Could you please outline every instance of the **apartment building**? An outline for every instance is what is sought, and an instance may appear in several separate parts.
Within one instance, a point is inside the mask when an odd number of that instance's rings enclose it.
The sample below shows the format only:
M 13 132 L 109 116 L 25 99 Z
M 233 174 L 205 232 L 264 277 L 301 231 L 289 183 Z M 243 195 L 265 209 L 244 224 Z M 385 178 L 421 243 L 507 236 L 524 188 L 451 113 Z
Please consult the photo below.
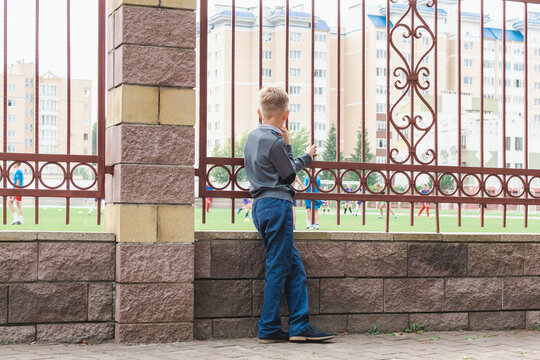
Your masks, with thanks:
M 439 165 L 458 165 L 458 135 L 461 142 L 461 166 L 480 166 L 480 138 L 484 140 L 484 166 L 524 167 L 524 126 L 525 110 L 523 21 L 512 19 L 507 22 L 506 43 L 506 163 L 502 163 L 502 100 L 503 66 L 502 51 L 503 37 L 501 21 L 487 15 L 481 30 L 480 15 L 462 11 L 461 76 L 458 80 L 457 0 L 440 0 L 438 4 L 437 95 L 434 88 L 435 54 L 433 49 L 426 55 L 433 44 L 432 36 L 426 31 L 421 31 L 422 36 L 414 41 L 414 52 L 411 52 L 411 38 L 403 36 L 403 30 L 397 27 L 391 40 L 395 48 L 387 49 L 387 9 L 383 6 L 366 5 L 365 32 L 363 26 L 361 1 L 350 0 L 342 10 L 341 49 L 341 147 L 345 157 L 354 151 L 365 105 L 365 122 L 374 162 L 386 163 L 387 145 L 399 150 L 396 159 L 408 154 L 406 143 L 392 127 L 387 139 L 387 80 L 390 75 L 390 104 L 393 121 L 399 126 L 406 125 L 405 115 L 410 115 L 413 100 L 415 115 L 421 115 L 424 127 L 432 121 L 430 109 L 437 110 Z M 289 90 L 291 101 L 290 129 L 294 131 L 302 127 L 310 129 L 311 113 L 311 15 L 300 7 L 290 10 L 289 54 L 285 54 L 285 12 L 283 7 L 263 9 L 262 73 L 264 85 L 285 86 L 285 58 L 289 57 Z M 209 20 L 208 47 L 208 152 L 225 141 L 231 134 L 231 7 L 219 6 Z M 259 84 L 259 29 L 258 8 L 236 8 L 236 22 L 235 135 L 239 136 L 256 126 L 256 96 Z M 337 121 L 337 29 L 328 27 L 327 19 L 317 17 L 315 24 L 314 110 L 315 118 L 314 135 L 317 144 L 323 148 L 330 123 Z M 529 102 L 528 123 L 530 136 L 540 135 L 540 81 L 535 80 L 540 72 L 540 48 L 535 45 L 540 35 L 540 14 L 531 12 L 529 16 Z M 389 54 L 392 69 L 413 61 L 429 71 L 429 75 L 420 77 L 419 81 L 430 80 L 430 87 L 413 95 L 396 89 L 395 83 L 403 78 L 403 74 L 386 73 Z M 434 147 L 435 133 L 434 127 L 417 145 L 417 152 L 424 162 L 430 160 L 426 150 Z M 391 4 L 389 28 L 394 28 L 406 9 L 406 4 Z M 540 145 L 529 140 L 529 161 L 531 167 L 540 167 Z M 420 4 L 417 10 L 433 30 L 435 10 Z M 461 81 L 461 133 L 458 133 L 458 81 Z M 484 41 L 484 77 L 480 69 L 481 37 Z M 484 87 L 483 116 L 480 105 L 482 82 Z M 362 76 L 365 71 L 366 91 L 362 89 Z M 414 138 L 418 141 L 423 133 L 415 130 Z M 409 140 L 410 130 L 401 132 Z M 484 133 L 479 125 L 483 119 Z M 361 43 L 364 32 L 366 44 Z M 361 66 L 365 55 L 365 69 Z
M 35 116 L 36 110 L 35 81 L 35 67 L 33 63 L 26 63 L 21 61 L 8 67 L 7 78 L 7 152 L 30 153 L 35 152 Z M 67 154 L 67 79 L 56 76 L 53 72 L 48 71 L 39 76 L 39 152 L 43 154 Z M 71 154 L 92 155 L 92 80 L 71 79 Z M 0 93 L 3 97 L 3 87 L 0 87 Z M 0 102 L 0 107 L 3 112 L 3 102 Z M 0 140 L 3 141 L 3 134 L 0 133 Z

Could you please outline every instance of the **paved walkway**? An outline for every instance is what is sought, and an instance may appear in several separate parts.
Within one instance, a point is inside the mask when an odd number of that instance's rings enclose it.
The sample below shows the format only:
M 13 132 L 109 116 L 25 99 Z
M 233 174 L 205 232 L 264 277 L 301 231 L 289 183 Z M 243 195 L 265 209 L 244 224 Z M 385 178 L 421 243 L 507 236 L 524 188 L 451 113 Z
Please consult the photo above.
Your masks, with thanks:
M 0 359 L 131 359 L 203 359 L 207 360 L 222 359 L 249 360 L 272 359 L 290 360 L 321 359 L 443 359 L 475 360 L 482 359 L 540 359 L 540 331 L 517 331 L 513 332 L 449 332 L 395 335 L 349 335 L 339 336 L 332 341 L 324 344 L 306 344 L 284 343 L 268 345 L 260 345 L 253 339 L 228 340 L 184 343 L 128 346 L 113 344 L 104 344 L 92 346 L 74 345 L 0 345 Z

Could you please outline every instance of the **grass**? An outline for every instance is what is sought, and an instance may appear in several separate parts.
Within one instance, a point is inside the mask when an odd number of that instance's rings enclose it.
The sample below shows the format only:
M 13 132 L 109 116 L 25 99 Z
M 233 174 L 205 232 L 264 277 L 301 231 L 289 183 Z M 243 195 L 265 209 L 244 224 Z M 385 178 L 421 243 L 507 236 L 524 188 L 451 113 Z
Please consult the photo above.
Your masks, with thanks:
M 502 213 L 486 212 L 483 229 L 480 225 L 480 220 L 478 216 L 478 211 L 462 211 L 462 227 L 457 227 L 457 211 L 446 210 L 440 212 L 440 232 L 479 233 L 540 233 L 540 217 L 535 214 L 529 214 L 528 228 L 524 228 L 523 214 L 515 213 L 507 213 L 507 228 L 502 227 Z M 366 209 L 366 225 L 362 226 L 362 216 L 340 215 L 341 225 L 336 224 L 335 208 L 331 214 L 320 212 L 320 231 L 364 231 L 385 232 L 386 218 L 378 219 L 378 213 L 373 209 Z M 244 211 L 239 215 L 235 215 L 235 224 L 231 224 L 231 209 L 212 208 L 206 216 L 206 223 L 202 224 L 202 210 L 198 207 L 195 211 L 195 230 L 255 230 L 250 215 L 248 223 L 244 221 Z M 390 216 L 390 232 L 436 232 L 435 210 L 430 211 L 431 218 L 427 219 L 424 212 L 420 218 L 415 217 L 414 226 L 410 226 L 410 211 L 403 209 L 395 210 L 398 216 L 397 220 Z M 297 211 L 297 221 L 296 228 L 301 231 L 306 229 L 306 210 L 299 207 Z
M 7 225 L 0 224 L 0 230 L 7 231 L 27 230 L 42 231 L 67 231 L 90 232 L 104 232 L 104 227 L 103 223 L 104 219 L 104 213 L 102 214 L 101 225 L 97 226 L 97 220 L 96 209 L 90 217 L 88 214 L 88 208 L 70 208 L 70 225 L 65 225 L 66 215 L 66 211 L 64 207 L 40 207 L 39 212 L 39 224 L 35 225 L 34 207 L 23 207 L 24 225 L 8 225 L 12 220 L 11 212 L 7 208 Z
M 69 231 L 98 232 L 104 231 L 104 213 L 102 217 L 101 226 L 97 226 L 96 211 L 90 216 L 87 215 L 88 208 L 70 208 L 70 225 L 65 225 L 65 207 L 41 207 L 39 211 L 39 224 L 34 224 L 34 207 L 23 207 L 25 224 L 21 226 L 9 225 L 12 218 L 8 208 L 7 215 L 7 225 L 0 225 L 0 230 Z M 502 228 L 502 214 L 495 212 L 486 212 L 485 227 L 480 227 L 480 220 L 478 216 L 478 211 L 463 211 L 462 226 L 457 227 L 457 215 L 455 211 L 445 210 L 440 212 L 440 224 L 441 232 L 451 232 L 474 233 L 480 232 L 495 233 L 540 233 L 540 215 L 530 214 L 528 228 L 523 227 L 523 215 L 516 213 L 508 213 L 507 228 Z M 373 209 L 366 209 L 366 225 L 362 227 L 362 218 L 341 213 L 341 225 L 336 224 L 335 208 L 331 214 L 320 214 L 320 231 L 366 231 L 385 232 L 385 218 L 378 220 L 378 213 Z M 235 216 L 235 224 L 231 224 L 231 210 L 222 208 L 212 208 L 206 218 L 206 224 L 202 224 L 202 211 L 199 207 L 195 209 L 195 230 L 255 230 L 250 215 L 245 223 L 244 211 L 240 215 Z M 424 216 L 414 219 L 414 227 L 410 226 L 410 212 L 405 209 L 396 210 L 398 215 L 398 220 L 390 218 L 390 232 L 435 232 L 435 223 L 434 210 L 432 216 L 429 220 Z M 306 211 L 302 208 L 297 208 L 297 230 L 306 230 Z

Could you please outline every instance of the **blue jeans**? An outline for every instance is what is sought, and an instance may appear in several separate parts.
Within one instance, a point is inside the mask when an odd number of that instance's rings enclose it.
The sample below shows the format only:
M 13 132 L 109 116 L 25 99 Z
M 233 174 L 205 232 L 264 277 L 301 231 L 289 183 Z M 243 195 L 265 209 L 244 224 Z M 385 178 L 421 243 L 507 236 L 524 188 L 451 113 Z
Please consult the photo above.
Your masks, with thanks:
M 261 318 L 258 323 L 259 331 L 259 337 L 266 337 L 281 329 L 280 305 L 283 292 L 285 292 L 290 314 L 289 323 L 289 336 L 299 335 L 309 326 L 307 282 L 307 276 L 299 253 L 293 242 L 293 222 L 292 205 L 289 201 L 272 198 L 262 198 L 253 204 L 252 215 L 254 224 L 261 236 L 266 250 L 266 270 L 264 292 L 264 299 Z

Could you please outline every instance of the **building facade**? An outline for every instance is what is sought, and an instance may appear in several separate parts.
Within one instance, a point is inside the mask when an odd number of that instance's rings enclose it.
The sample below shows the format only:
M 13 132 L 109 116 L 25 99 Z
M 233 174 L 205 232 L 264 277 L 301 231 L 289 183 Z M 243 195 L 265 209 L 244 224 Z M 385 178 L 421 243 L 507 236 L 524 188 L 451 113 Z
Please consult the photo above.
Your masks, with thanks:
M 7 152 L 30 153 L 35 152 L 35 132 L 36 110 L 35 81 L 35 65 L 31 63 L 18 62 L 8 67 L 7 82 Z M 67 121 L 68 117 L 67 100 L 67 79 L 59 77 L 49 71 L 40 75 L 39 84 L 39 154 L 67 154 Z M 71 79 L 71 154 L 92 155 L 92 80 Z M 0 106 L 3 112 L 3 102 L 0 102 Z M 0 91 L 3 97 L 3 86 Z M 0 137 L 3 142 L 3 133 Z

